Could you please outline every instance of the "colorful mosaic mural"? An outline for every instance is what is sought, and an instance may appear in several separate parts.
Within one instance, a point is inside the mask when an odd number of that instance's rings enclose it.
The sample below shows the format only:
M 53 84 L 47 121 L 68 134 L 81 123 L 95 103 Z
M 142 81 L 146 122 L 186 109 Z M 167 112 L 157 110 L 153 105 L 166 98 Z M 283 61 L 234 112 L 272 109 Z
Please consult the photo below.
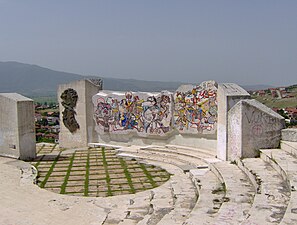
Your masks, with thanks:
M 189 85 L 183 85 L 175 92 L 174 97 L 174 126 L 178 129 L 180 133 L 198 133 L 207 134 L 216 132 L 217 122 L 217 84 L 213 81 L 206 81 L 197 86 Z
M 122 134 L 129 133 L 133 131 L 138 133 L 140 135 L 163 135 L 169 132 L 172 128 L 173 102 L 172 93 L 165 91 L 158 94 L 145 93 L 141 92 L 135 93 L 131 92 L 119 93 L 104 91 L 92 97 L 95 108 L 94 118 L 97 126 L 96 128 L 97 132 L 102 133 L 108 132 L 111 133 L 118 133 Z

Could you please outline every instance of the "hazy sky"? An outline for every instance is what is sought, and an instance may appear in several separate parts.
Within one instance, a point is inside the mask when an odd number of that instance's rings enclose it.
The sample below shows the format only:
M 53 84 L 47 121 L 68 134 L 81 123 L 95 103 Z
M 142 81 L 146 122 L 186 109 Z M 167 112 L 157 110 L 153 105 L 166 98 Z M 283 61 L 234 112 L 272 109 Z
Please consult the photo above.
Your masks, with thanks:
M 114 0 L 98 1 L 53 0 L 49 1 L 31 0 L 0 0 L 0 61 L 16 61 L 44 66 L 55 70 L 107 77 L 132 78 L 149 80 L 197 82 L 205 80 L 214 79 L 219 82 L 233 82 L 241 84 L 261 84 L 284 85 L 297 82 L 297 0 L 291 0 L 150 0 Z

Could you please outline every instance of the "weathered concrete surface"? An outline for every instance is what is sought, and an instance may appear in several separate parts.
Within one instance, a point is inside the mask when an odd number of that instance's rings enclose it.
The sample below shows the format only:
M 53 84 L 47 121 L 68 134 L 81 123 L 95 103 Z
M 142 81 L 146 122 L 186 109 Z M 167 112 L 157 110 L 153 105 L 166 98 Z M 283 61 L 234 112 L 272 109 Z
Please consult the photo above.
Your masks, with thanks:
M 284 129 L 281 131 L 282 139 L 282 140 L 287 141 L 293 142 L 297 142 L 297 129 L 295 128 L 287 128 L 289 129 Z
M 16 93 L 2 93 L 0 96 L 0 155 L 4 155 L 19 158 L 23 160 L 27 160 L 35 158 L 36 154 L 35 139 L 34 110 L 33 100 L 30 99 Z
M 218 89 L 218 117 L 217 140 L 217 157 L 222 160 L 227 160 L 228 158 L 227 152 L 228 146 L 228 112 L 239 100 L 250 98 L 250 96 L 247 91 L 246 91 L 242 88 L 236 84 L 230 83 L 222 83 L 224 84 L 219 84 Z
M 252 158 L 258 156 L 260 148 L 276 148 L 280 145 L 281 131 L 285 124 L 284 118 L 279 115 L 269 108 L 259 102 L 255 100 L 240 100 L 228 113 L 228 145 L 227 160 L 234 160 L 241 157 L 248 158 Z
M 95 127 L 94 125 L 93 118 L 94 108 L 92 102 L 92 96 L 102 89 L 102 84 L 97 83 L 90 80 L 81 80 L 66 84 L 59 85 L 58 92 L 58 97 L 60 113 L 60 126 L 59 141 L 60 147 L 66 147 L 64 148 L 75 147 L 82 147 L 87 146 L 88 143 L 93 141 L 96 137 Z M 65 108 L 62 104 L 61 93 L 70 88 L 74 89 L 77 93 L 78 99 L 75 109 L 74 107 L 75 114 L 76 112 L 75 118 L 80 128 L 74 132 L 70 132 L 63 123 L 63 113 L 62 113 Z

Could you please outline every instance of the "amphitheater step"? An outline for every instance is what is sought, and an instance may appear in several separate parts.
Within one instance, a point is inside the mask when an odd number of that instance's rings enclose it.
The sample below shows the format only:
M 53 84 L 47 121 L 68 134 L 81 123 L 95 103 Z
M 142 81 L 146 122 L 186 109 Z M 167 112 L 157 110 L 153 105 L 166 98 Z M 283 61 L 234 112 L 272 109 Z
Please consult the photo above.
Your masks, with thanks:
M 257 194 L 255 196 L 253 204 L 251 209 L 249 212 L 249 217 L 242 224 L 276 224 L 280 223 L 285 213 L 289 200 L 290 192 L 285 181 L 271 165 L 260 158 L 250 158 L 242 160 L 242 164 L 250 175 L 251 179 L 254 179 L 254 183 L 256 183 Z
M 251 208 L 255 192 L 252 184 L 249 180 L 245 173 L 236 165 L 226 161 L 224 162 L 219 162 L 212 164 L 220 174 L 223 179 L 224 183 L 225 194 L 224 201 L 215 219 L 215 224 L 238 224 L 245 220 L 247 216 L 247 213 Z
M 195 148 L 183 146 L 173 145 L 166 145 L 165 147 L 169 149 L 176 150 L 177 150 L 181 152 L 189 153 L 191 152 L 195 153 L 204 154 L 209 156 L 214 157 L 216 156 L 216 152 L 212 150 L 205 149 L 199 148 Z
M 282 221 L 280 222 L 283 224 L 297 224 L 297 192 L 296 194 L 297 187 L 297 158 L 291 154 L 283 150 L 279 149 L 268 149 L 264 150 L 261 150 L 261 158 L 270 163 L 279 173 L 287 183 L 291 190 L 291 194 L 288 206 Z
M 297 156 L 297 142 L 283 141 L 281 141 L 281 149 L 282 149 L 287 152 L 295 156 Z
M 197 200 L 197 192 L 196 188 L 189 177 L 183 173 L 177 175 L 177 174 L 170 179 L 170 182 L 172 186 L 172 193 L 174 201 L 174 208 L 159 221 L 158 224 L 162 225 L 163 224 L 182 224 L 186 219 L 192 210 Z
M 214 224 L 214 218 L 216 214 L 220 208 L 224 199 L 225 193 L 221 182 L 218 178 L 213 172 L 208 169 L 193 169 L 195 170 L 190 170 L 190 174 L 197 187 L 197 189 L 199 192 L 199 198 L 184 224 L 184 225 L 207 224 Z
M 207 167 L 207 163 L 203 160 L 190 155 L 180 155 L 176 153 L 159 150 L 151 149 L 134 149 L 130 148 L 126 147 L 128 148 L 122 148 L 117 150 L 118 152 L 117 156 L 124 157 L 135 158 L 144 159 L 148 159 L 166 162 L 171 163 L 181 168 L 184 172 L 188 172 L 191 168 L 192 169 L 199 167 Z

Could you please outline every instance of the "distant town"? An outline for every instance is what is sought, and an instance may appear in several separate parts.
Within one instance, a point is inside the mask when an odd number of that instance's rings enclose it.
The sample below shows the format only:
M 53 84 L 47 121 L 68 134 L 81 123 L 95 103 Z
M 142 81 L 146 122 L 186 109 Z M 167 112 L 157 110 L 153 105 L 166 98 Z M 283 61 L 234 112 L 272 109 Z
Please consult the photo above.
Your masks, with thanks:
M 45 102 L 43 103 L 35 103 L 35 124 L 36 138 L 36 142 L 41 142 L 58 143 L 59 141 L 60 124 L 59 113 L 58 105 L 54 103 L 49 103 Z
M 273 110 L 278 113 L 285 118 L 286 123 L 287 127 L 295 127 L 297 124 L 297 85 L 293 85 L 288 87 L 283 87 L 271 88 L 263 90 L 250 91 L 251 96 L 269 107 Z

